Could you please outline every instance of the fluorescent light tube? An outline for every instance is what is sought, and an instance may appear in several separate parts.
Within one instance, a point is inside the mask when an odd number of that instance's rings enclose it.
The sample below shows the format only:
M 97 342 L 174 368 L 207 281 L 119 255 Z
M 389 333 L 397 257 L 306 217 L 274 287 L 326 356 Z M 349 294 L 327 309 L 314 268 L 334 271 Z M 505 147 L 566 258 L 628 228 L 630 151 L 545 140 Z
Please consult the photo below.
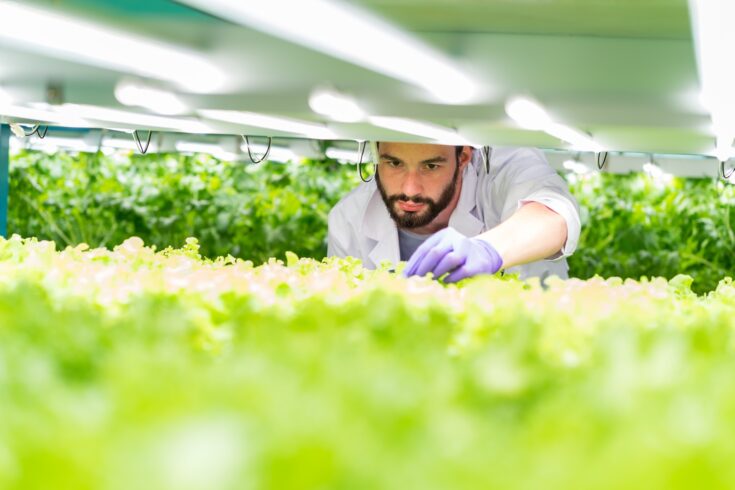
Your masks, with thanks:
M 139 106 L 150 110 L 158 114 L 167 115 L 179 115 L 188 112 L 187 106 L 173 93 L 163 90 L 128 81 L 120 81 L 115 88 L 115 97 L 121 104 L 129 106 Z
M 735 44 L 735 31 L 732 26 L 735 22 L 735 3 L 731 0 L 688 0 L 696 55 L 702 92 L 701 97 L 710 112 L 717 142 L 714 154 L 723 162 L 732 155 L 731 147 L 735 131 L 735 74 L 731 68 L 732 48 Z
M 470 145 L 470 143 L 453 129 L 409 119 L 392 117 L 381 117 L 376 116 L 368 118 L 368 121 L 375 126 L 409 134 L 420 136 L 435 140 L 438 144 L 455 145 Z
M 506 114 L 510 117 L 521 127 L 525 129 L 544 132 L 570 144 L 571 148 L 578 151 L 590 151 L 598 153 L 604 151 L 604 147 L 593 140 L 592 137 L 585 133 L 563 124 L 556 123 L 541 105 L 530 99 L 523 97 L 515 97 L 508 100 L 505 106 Z
M 338 2 L 331 0 L 269 0 L 253 1 L 231 0 L 179 0 L 183 3 L 230 21 L 267 33 L 425 89 L 441 101 L 452 104 L 468 103 L 476 99 L 479 92 L 479 85 L 451 61 L 447 56 L 368 11 L 346 2 Z
M 50 110 L 11 105 L 9 106 L 0 106 L 0 115 L 13 118 L 29 120 L 44 124 L 50 124 L 72 128 L 87 128 L 93 126 L 90 122 L 83 118 L 75 115 L 65 114 Z
M 292 133 L 302 136 L 317 139 L 336 139 L 337 137 L 335 133 L 324 125 L 313 123 L 249 112 L 222 110 L 202 110 L 198 111 L 199 115 L 208 119 L 221 121 L 232 124 L 270 129 L 283 132 Z
M 213 128 L 199 121 L 187 119 L 171 118 L 144 114 L 90 105 L 68 104 L 62 104 L 57 110 L 63 113 L 94 120 L 98 120 L 116 124 L 126 124 L 139 127 L 141 129 L 153 129 L 160 128 L 190 133 L 203 134 L 215 132 Z
M 604 151 L 604 147 L 596 142 L 587 134 L 568 126 L 556 123 L 554 123 L 543 130 L 547 133 L 570 144 L 571 149 L 578 151 L 586 151 L 599 153 Z
M 317 89 L 309 96 L 309 105 L 312 110 L 317 113 L 326 116 L 335 121 L 348 123 L 362 121 L 366 116 L 364 112 L 355 101 L 351 98 L 333 91 L 325 89 Z
M 10 42 L 22 49 L 30 48 L 44 55 L 51 55 L 74 62 L 79 62 L 141 76 L 168 81 L 192 92 L 213 92 L 222 88 L 227 82 L 225 73 L 200 53 L 158 41 L 61 14 L 56 12 L 6 0 L 0 0 L 0 38 Z
M 544 130 L 552 124 L 552 119 L 540 105 L 530 99 L 519 97 L 514 97 L 507 102 L 505 108 L 507 115 L 513 119 L 518 125 L 525 129 L 532 130 Z

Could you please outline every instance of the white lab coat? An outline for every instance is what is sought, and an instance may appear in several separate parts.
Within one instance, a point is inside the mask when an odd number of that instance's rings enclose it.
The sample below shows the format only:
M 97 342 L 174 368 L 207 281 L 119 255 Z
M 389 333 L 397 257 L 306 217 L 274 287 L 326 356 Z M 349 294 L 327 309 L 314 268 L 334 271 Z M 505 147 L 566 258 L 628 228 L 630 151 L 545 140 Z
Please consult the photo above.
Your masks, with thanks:
M 490 161 L 490 172 L 486 172 L 480 151 L 474 150 L 472 161 L 464 170 L 460 198 L 449 220 L 449 225 L 468 237 L 476 236 L 496 226 L 508 218 L 525 202 L 539 202 L 563 216 L 567 223 L 568 235 L 563 249 L 554 257 L 510 268 L 506 272 L 519 274 L 521 278 L 536 277 L 543 279 L 551 275 L 568 278 L 568 268 L 565 257 L 571 255 L 576 248 L 580 232 L 579 209 L 565 182 L 548 163 L 540 150 L 528 148 L 507 148 L 499 147 L 492 150 Z M 328 228 L 328 255 L 341 257 L 352 256 L 361 259 L 366 268 L 375 269 L 384 259 L 394 264 L 400 261 L 400 254 L 397 227 L 389 214 L 374 180 L 358 186 L 338 202 L 329 213 Z

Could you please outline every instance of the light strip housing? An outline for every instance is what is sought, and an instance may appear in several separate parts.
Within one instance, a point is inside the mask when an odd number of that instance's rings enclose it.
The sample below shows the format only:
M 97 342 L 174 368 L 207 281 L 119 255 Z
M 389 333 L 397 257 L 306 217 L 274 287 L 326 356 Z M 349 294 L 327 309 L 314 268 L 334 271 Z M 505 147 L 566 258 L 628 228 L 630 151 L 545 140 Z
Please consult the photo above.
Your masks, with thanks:
M 732 48 L 735 44 L 735 3 L 731 0 L 689 0 L 689 7 L 701 88 L 702 92 L 701 97 L 711 116 L 716 143 L 712 154 L 722 161 L 729 159 L 733 154 L 732 145 L 735 138 L 735 73 L 732 68 Z
M 201 110 L 197 113 L 205 118 L 237 125 L 256 127 L 295 134 L 301 136 L 317 139 L 336 139 L 337 137 L 333 131 L 324 125 L 280 117 L 250 112 L 235 111 L 227 110 Z
M 192 92 L 210 93 L 220 90 L 227 82 L 227 75 L 202 54 L 184 48 L 101 25 L 23 3 L 5 0 L 0 0 L 0 39 L 13 44 L 21 49 L 31 49 L 44 55 L 54 56 L 74 62 L 78 62 L 169 82 Z
M 444 54 L 370 12 L 349 3 L 330 0 L 178 0 L 182 3 L 235 23 L 273 35 L 390 77 L 423 88 L 440 101 L 449 104 L 467 103 L 476 99 L 479 93 L 479 84 L 464 72 Z
M 472 145 L 467 140 L 453 129 L 410 119 L 394 117 L 373 116 L 368 118 L 368 121 L 375 126 L 391 130 L 424 137 L 434 140 L 437 144 L 456 145 Z
M 513 97 L 507 101 L 505 108 L 506 114 L 520 126 L 525 129 L 544 132 L 570 144 L 571 149 L 578 151 L 589 151 L 599 153 L 605 151 L 604 147 L 595 141 L 592 137 L 585 133 L 569 126 L 555 122 L 543 107 L 535 101 L 525 97 Z

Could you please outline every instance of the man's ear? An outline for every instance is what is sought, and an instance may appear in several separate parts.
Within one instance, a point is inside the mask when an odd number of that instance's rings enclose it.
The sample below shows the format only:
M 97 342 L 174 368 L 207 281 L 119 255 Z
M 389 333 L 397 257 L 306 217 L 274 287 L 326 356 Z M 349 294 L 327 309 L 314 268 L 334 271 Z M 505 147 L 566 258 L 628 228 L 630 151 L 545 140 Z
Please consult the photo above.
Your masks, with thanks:
M 459 162 L 460 170 L 462 170 L 471 162 L 472 156 L 472 152 L 473 150 L 471 146 L 463 146 L 462 150 L 459 156 Z

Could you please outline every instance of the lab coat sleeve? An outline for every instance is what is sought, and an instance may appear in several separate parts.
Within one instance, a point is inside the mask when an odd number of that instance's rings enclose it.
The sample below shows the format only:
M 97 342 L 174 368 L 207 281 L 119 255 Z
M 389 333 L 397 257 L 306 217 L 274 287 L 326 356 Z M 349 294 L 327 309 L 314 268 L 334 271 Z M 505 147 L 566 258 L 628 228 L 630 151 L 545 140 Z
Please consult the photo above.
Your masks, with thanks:
M 513 159 L 505 164 L 500 170 L 496 179 L 499 186 L 499 190 L 505 197 L 501 216 L 503 221 L 508 218 L 523 205 L 530 202 L 537 202 L 543 204 L 563 217 L 567 225 L 567 239 L 561 251 L 546 260 L 557 260 L 570 256 L 576 250 L 581 229 L 578 204 L 569 191 L 566 183 L 548 163 L 540 150 L 523 148 L 518 150 Z

